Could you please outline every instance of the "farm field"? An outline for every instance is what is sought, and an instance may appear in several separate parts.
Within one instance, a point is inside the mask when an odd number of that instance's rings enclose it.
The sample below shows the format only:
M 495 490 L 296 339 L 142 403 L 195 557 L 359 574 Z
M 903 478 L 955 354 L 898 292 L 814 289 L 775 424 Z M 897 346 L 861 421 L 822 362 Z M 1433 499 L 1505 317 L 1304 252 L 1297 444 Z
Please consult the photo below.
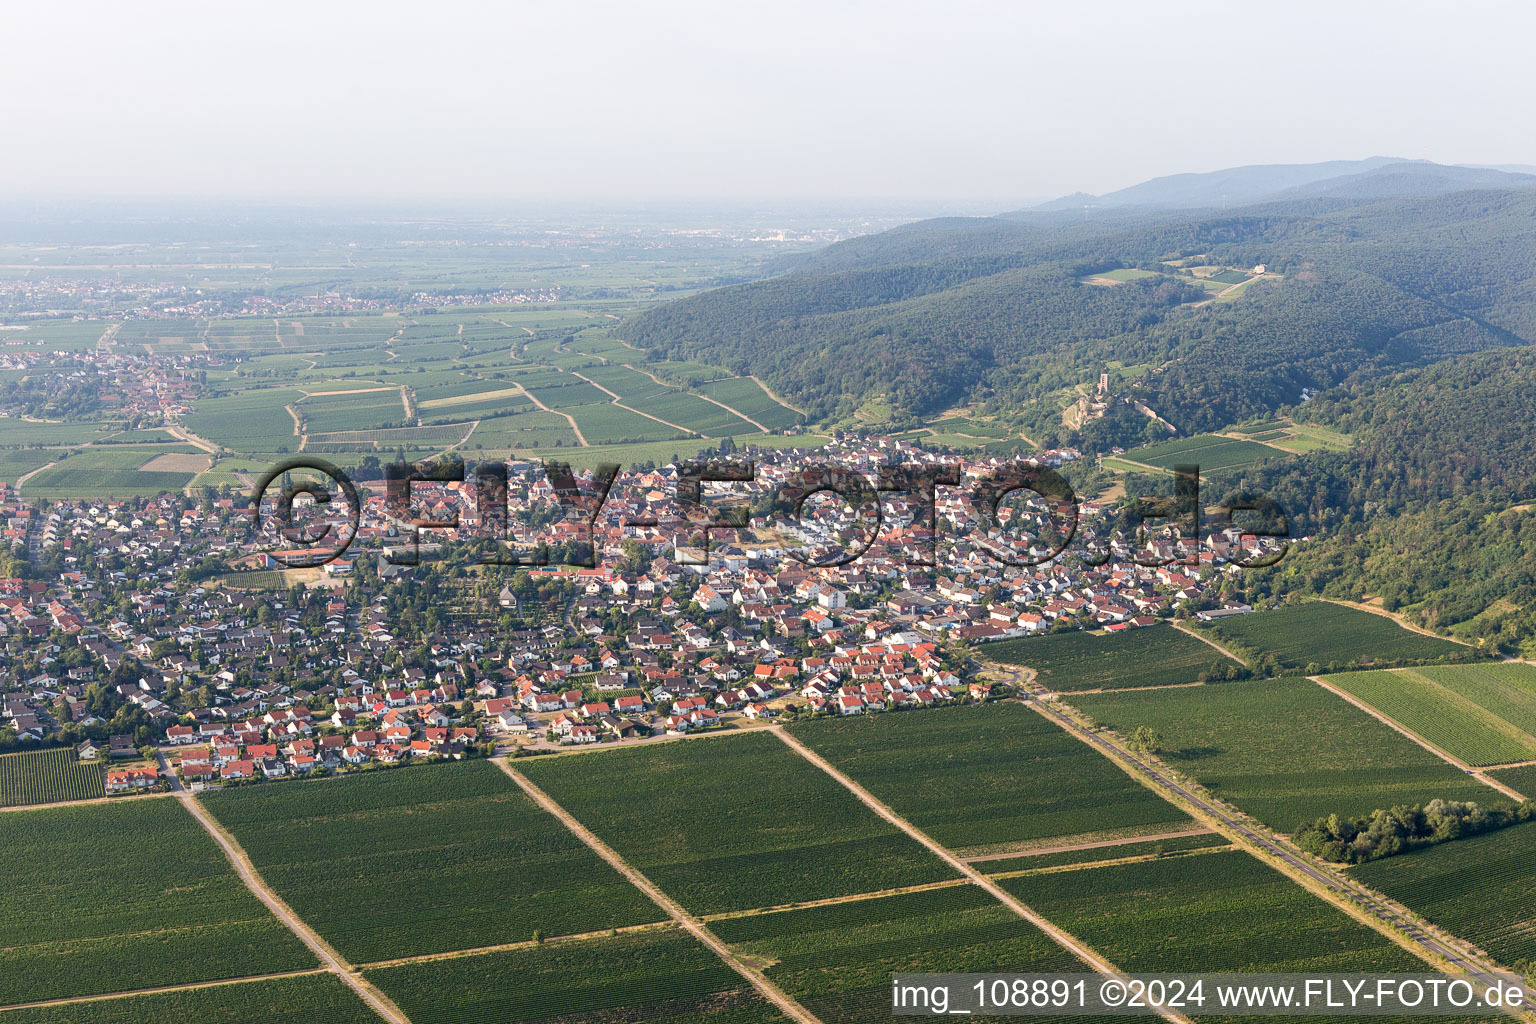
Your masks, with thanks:
M 94 349 L 110 324 L 101 320 L 77 321 L 70 318 L 55 320 L 34 320 L 26 325 L 24 330 L 5 332 L 3 336 L 8 344 L 28 348 L 40 348 L 79 351 Z
M 1424 677 L 1473 702 L 1529 735 L 1536 735 L 1536 667 L 1523 662 L 1487 662 L 1469 665 L 1422 666 L 1407 671 L 1411 674 Z
M 345 957 L 359 963 L 529 940 L 537 930 L 553 937 L 658 920 L 663 914 L 552 817 L 536 807 L 495 766 L 482 760 L 361 774 L 300 785 L 257 787 L 205 794 L 199 799 L 236 836 L 268 883 Z M 358 879 L 367 879 L 370 891 L 388 895 L 376 900 L 359 898 Z
M 966 856 L 1044 845 L 1061 845 L 1135 834 L 1163 833 L 1193 827 L 1187 816 L 1127 775 L 1106 758 L 1021 703 L 1009 702 L 916 713 L 896 713 L 809 722 L 792 727 L 793 734 L 939 843 Z
M 167 450 L 177 453 L 201 458 L 200 466 L 207 466 L 207 458 L 189 446 L 154 448 L 133 448 L 125 446 L 103 446 L 82 449 L 31 478 L 21 491 L 28 498 L 69 498 L 83 496 L 119 497 L 153 496 L 164 491 L 178 495 L 197 473 L 190 471 L 140 470 Z
M 1475 801 L 1485 807 L 1506 805 L 1509 800 L 1325 689 L 1301 677 L 1226 683 L 1218 686 L 1073 696 L 1069 701 L 1099 722 L 1125 734 L 1143 724 L 1162 734 L 1161 758 L 1217 794 L 1278 831 L 1289 832 L 1326 814 L 1364 815 L 1383 807 L 1422 804 L 1434 798 Z
M 472 447 L 490 450 L 566 448 L 578 448 L 578 442 L 569 422 L 559 413 L 531 410 L 483 420 L 472 436 Z
M 1104 866 L 1068 872 L 1022 876 L 1000 881 L 1003 887 L 1055 923 L 1087 942 L 1124 971 L 1352 972 L 1357 971 L 1425 971 L 1426 965 L 1385 937 L 1353 919 L 1242 850 Z
M 0 898 L 0 949 L 4 949 L 4 970 L 0 970 L 0 1005 L 312 968 L 319 965 L 307 947 L 274 917 L 242 883 L 220 849 L 177 799 L 142 798 L 125 802 L 0 813 L 0 850 L 4 851 L 6 885 Z M 153 964 L 153 981 L 146 982 L 145 968 Z
M 1284 667 L 1320 666 L 1307 674 L 1353 667 L 1378 666 L 1472 656 L 1469 647 L 1404 629 L 1389 618 L 1329 602 L 1313 601 L 1222 619 L 1208 627 L 1220 643 L 1241 654 L 1245 651 L 1258 655 L 1270 654 Z
M 531 761 L 516 767 L 674 899 L 697 914 L 714 914 L 914 885 L 954 877 L 951 868 L 859 803 L 845 788 L 772 736 L 757 733 Z
M 1160 276 L 1157 272 L 1133 268 L 1120 268 L 1102 272 L 1080 279 L 1084 283 L 1107 284 L 1117 284 L 1140 279 Z
M 1344 450 L 1351 446 L 1352 440 L 1349 436 L 1314 424 L 1299 424 L 1284 420 L 1271 420 L 1260 423 L 1230 428 L 1227 432 L 1239 435 L 1290 452 L 1302 453 L 1319 449 Z
M 764 973 L 822 1021 L 853 1024 L 891 1021 L 891 975 L 896 972 L 979 972 L 1005 970 L 1025 972 L 1070 972 L 1087 970 L 1084 964 L 980 888 L 969 884 L 807 908 L 711 921 L 709 928 L 742 956 L 770 964 Z M 967 1019 L 1004 1021 L 1017 1018 L 972 1017 Z
M 716 437 L 753 432 L 757 430 L 751 424 L 725 409 L 686 392 L 673 391 L 625 402 L 631 407 L 705 436 Z
M 662 465 L 675 457 L 686 458 L 699 452 L 716 452 L 718 442 L 713 439 L 672 440 L 608 445 L 579 448 L 574 446 L 574 436 L 566 426 L 567 446 L 555 452 L 544 448 L 530 450 L 520 445 L 513 451 L 521 457 L 547 459 L 554 458 L 568 462 L 576 469 L 588 469 L 602 463 L 617 462 L 626 470 L 635 465 L 648 462 Z M 765 448 L 790 449 L 820 447 L 828 439 L 820 435 L 800 435 L 780 438 L 772 435 L 752 434 L 733 436 L 738 448 L 750 444 Z M 478 450 L 483 441 L 485 449 L 505 450 L 503 443 L 510 435 L 486 435 L 487 428 L 494 429 L 499 420 L 483 421 L 466 446 L 466 450 Z M 498 443 L 494 445 L 486 438 L 494 438 Z
M 0 447 L 25 446 L 50 446 L 73 445 L 88 443 L 106 435 L 107 429 L 103 424 L 90 421 L 48 422 L 36 422 L 15 417 L 0 418 Z
M 1481 947 L 1507 967 L 1536 958 L 1536 859 L 1531 856 L 1536 839 L 1536 823 L 1530 823 L 1448 842 L 1365 864 L 1351 870 L 1363 882 L 1380 890 L 1435 923 Z
M 46 750 L 0 755 L 0 807 L 18 806 L 95 798 L 104 795 L 103 769 L 100 763 L 79 761 L 74 751 L 68 747 Z
M 1286 453 L 1253 441 L 1233 439 L 1210 434 L 1202 434 L 1133 449 L 1125 453 L 1125 459 L 1171 471 L 1177 464 L 1192 464 L 1198 466 L 1202 474 L 1246 468 L 1263 459 L 1283 457 Z
M 299 444 L 293 421 L 285 407 L 304 395 L 296 388 L 277 387 L 242 391 L 199 400 L 191 413 L 185 415 L 181 422 L 189 431 L 214 443 L 239 452 L 274 452 L 284 448 L 294 452 Z
M 337 431 L 352 431 L 403 426 L 405 422 L 405 412 L 399 387 L 385 387 L 381 390 L 374 390 L 377 386 L 365 382 L 352 386 L 367 389 L 353 394 L 313 394 L 293 406 L 299 414 L 306 433 L 321 433 Z
M 658 1024 L 775 1024 L 785 1018 L 712 951 L 678 927 L 664 928 L 367 970 L 366 977 L 386 993 L 415 1024 L 508 1024 L 512 1022 L 643 1021 Z
M 1091 633 L 1080 631 L 991 642 L 981 649 L 984 658 L 1006 664 L 1026 666 L 1037 670 L 1039 683 L 1049 689 L 1066 692 L 1094 689 L 1116 689 L 1189 683 L 1214 670 L 1241 670 L 1240 666 L 1209 645 L 1165 623 L 1113 633 Z
M 335 975 L 326 973 L 63 1005 L 5 1011 L 5 1024 L 141 1024 L 165 1021 L 190 1021 L 214 1024 L 272 1024 L 274 1008 L 281 1008 L 284 1020 L 323 1021 L 327 1024 L 377 1024 L 381 1020 L 361 998 Z
M 1531 708 L 1519 706 L 1519 698 L 1536 705 L 1536 692 L 1510 684 L 1503 665 L 1490 664 L 1470 666 L 1441 666 L 1427 670 L 1405 669 L 1348 673 L 1326 676 L 1327 681 L 1366 703 L 1453 756 L 1474 767 L 1536 760 L 1536 738 L 1497 715 L 1487 704 L 1518 712 L 1524 723 L 1530 724 Z M 1520 665 L 1522 680 L 1528 687 L 1535 672 L 1529 666 Z

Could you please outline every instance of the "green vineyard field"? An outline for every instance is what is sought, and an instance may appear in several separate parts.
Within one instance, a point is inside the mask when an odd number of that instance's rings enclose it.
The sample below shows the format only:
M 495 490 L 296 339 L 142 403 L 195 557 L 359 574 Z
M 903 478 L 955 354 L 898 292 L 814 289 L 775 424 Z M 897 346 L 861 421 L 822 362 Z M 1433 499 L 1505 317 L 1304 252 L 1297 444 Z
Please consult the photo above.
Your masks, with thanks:
M 721 913 L 914 885 L 954 877 L 951 868 L 862 805 L 839 784 L 770 735 L 753 733 L 519 763 L 517 768 L 671 896 L 696 914 Z
M 1363 815 L 1383 807 L 1422 804 L 1434 798 L 1475 801 L 1485 807 L 1508 805 L 1509 800 L 1322 687 L 1302 678 L 1231 682 L 1201 687 L 1072 696 L 1071 702 L 1099 722 L 1128 735 L 1139 724 L 1161 733 L 1161 757 L 1217 794 L 1276 829 L 1287 833 L 1326 814 Z
M 104 796 L 103 768 L 99 763 L 79 761 L 73 749 L 58 748 L 48 750 L 0 755 L 0 806 L 19 806 L 87 799 Z
M 767 976 L 824 1022 L 867 1024 L 891 1021 L 891 974 L 898 972 L 982 972 L 986 971 L 1069 972 L 1085 970 L 1086 966 L 980 888 L 969 884 L 809 908 L 712 921 L 711 930 L 739 952 L 759 962 L 768 962 Z M 978 1021 L 1020 1019 L 975 1016 L 966 1019 Z
M 177 799 L 161 798 L 0 813 L 0 840 L 6 884 L 0 893 L 0 1005 L 314 968 L 316 957 L 245 887 L 221 850 Z
M 1195 682 L 1203 673 L 1222 668 L 1238 669 L 1236 664 L 1209 645 L 1164 623 L 1115 633 L 1096 634 L 1079 631 L 989 643 L 980 651 L 987 660 L 1033 668 L 1038 672 L 1041 685 L 1062 692 L 1154 686 Z
M 508 1022 L 643 1021 L 653 1024 L 777 1024 L 783 1015 L 759 996 L 744 979 L 702 944 L 676 927 L 659 929 L 368 970 L 365 975 L 403 1009 L 414 1024 L 504 1024 Z
M 1536 856 L 1536 822 L 1429 847 L 1362 865 L 1353 871 L 1363 882 L 1377 888 L 1437 924 L 1483 948 L 1508 967 L 1536 957 Z
M 355 775 L 299 785 L 257 787 L 203 795 L 206 806 L 236 837 L 266 879 L 302 917 L 351 961 L 361 963 L 528 940 L 536 930 L 554 936 L 655 921 L 664 915 L 553 818 L 540 810 L 495 766 L 482 760 Z M 388 893 L 380 900 L 359 898 L 360 879 L 369 892 Z
M 1191 826 L 1187 816 L 1143 786 L 1086 745 L 1021 703 L 1001 703 L 934 711 L 814 721 L 793 727 L 796 736 L 941 844 L 969 855 L 1035 845 L 1066 844 L 1073 836 L 1178 831 Z
M 1326 676 L 1327 681 L 1367 704 L 1469 765 L 1482 766 L 1536 760 L 1536 737 L 1532 737 L 1450 687 L 1437 682 L 1426 672 L 1408 669 L 1347 673 Z M 1481 673 L 1497 666 L 1450 666 L 1441 667 Z

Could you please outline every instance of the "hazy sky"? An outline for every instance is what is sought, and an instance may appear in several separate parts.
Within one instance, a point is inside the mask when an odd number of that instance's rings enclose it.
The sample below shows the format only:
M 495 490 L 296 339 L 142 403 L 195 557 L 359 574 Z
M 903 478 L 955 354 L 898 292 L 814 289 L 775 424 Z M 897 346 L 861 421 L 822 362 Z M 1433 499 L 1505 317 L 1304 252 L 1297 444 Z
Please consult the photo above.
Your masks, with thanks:
M 1154 175 L 1235 165 L 1388 155 L 1457 162 L 1536 163 L 1536 96 L 1528 51 L 1536 31 L 1536 4 L 1299 2 L 1172 5 L 1149 0 L 1040 3 L 897 2 L 523 2 L 212 3 L 208 2 L 6 3 L 0 76 L 0 195 L 9 200 L 59 196 L 197 196 L 294 199 L 413 198 L 939 197 L 1011 201 L 1117 188 Z

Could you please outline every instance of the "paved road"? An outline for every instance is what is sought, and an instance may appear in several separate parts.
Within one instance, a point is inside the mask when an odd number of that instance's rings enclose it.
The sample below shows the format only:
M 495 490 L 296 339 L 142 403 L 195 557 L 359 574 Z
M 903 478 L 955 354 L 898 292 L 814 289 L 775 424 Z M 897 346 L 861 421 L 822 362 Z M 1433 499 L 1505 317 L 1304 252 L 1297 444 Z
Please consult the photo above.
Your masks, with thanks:
M 1404 935 L 1424 952 L 1440 958 L 1484 983 L 1496 980 L 1492 967 L 1423 930 L 1419 925 L 1401 914 L 1369 889 L 1316 867 L 1312 862 L 1269 836 L 1249 827 L 1221 806 L 1192 791 L 1160 768 L 1138 758 L 1084 727 L 1046 701 L 1033 701 L 1036 709 L 1068 730 L 1164 790 L 1170 791 L 1293 870 L 1306 876 Z

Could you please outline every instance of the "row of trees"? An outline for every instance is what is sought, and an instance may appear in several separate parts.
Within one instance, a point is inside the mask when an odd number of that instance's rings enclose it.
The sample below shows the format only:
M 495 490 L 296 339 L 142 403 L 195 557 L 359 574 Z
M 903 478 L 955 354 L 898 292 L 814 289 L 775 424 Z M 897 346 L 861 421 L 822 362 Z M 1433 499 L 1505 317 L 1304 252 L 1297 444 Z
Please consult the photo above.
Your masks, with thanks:
M 1321 818 L 1299 830 L 1293 839 L 1301 849 L 1329 861 L 1356 864 L 1391 856 L 1429 845 L 1502 828 L 1536 819 L 1536 801 L 1528 801 L 1509 809 L 1484 810 L 1475 803 L 1436 799 L 1421 807 L 1396 806 L 1390 809 L 1379 809 L 1367 816 L 1345 818 L 1335 814 Z

